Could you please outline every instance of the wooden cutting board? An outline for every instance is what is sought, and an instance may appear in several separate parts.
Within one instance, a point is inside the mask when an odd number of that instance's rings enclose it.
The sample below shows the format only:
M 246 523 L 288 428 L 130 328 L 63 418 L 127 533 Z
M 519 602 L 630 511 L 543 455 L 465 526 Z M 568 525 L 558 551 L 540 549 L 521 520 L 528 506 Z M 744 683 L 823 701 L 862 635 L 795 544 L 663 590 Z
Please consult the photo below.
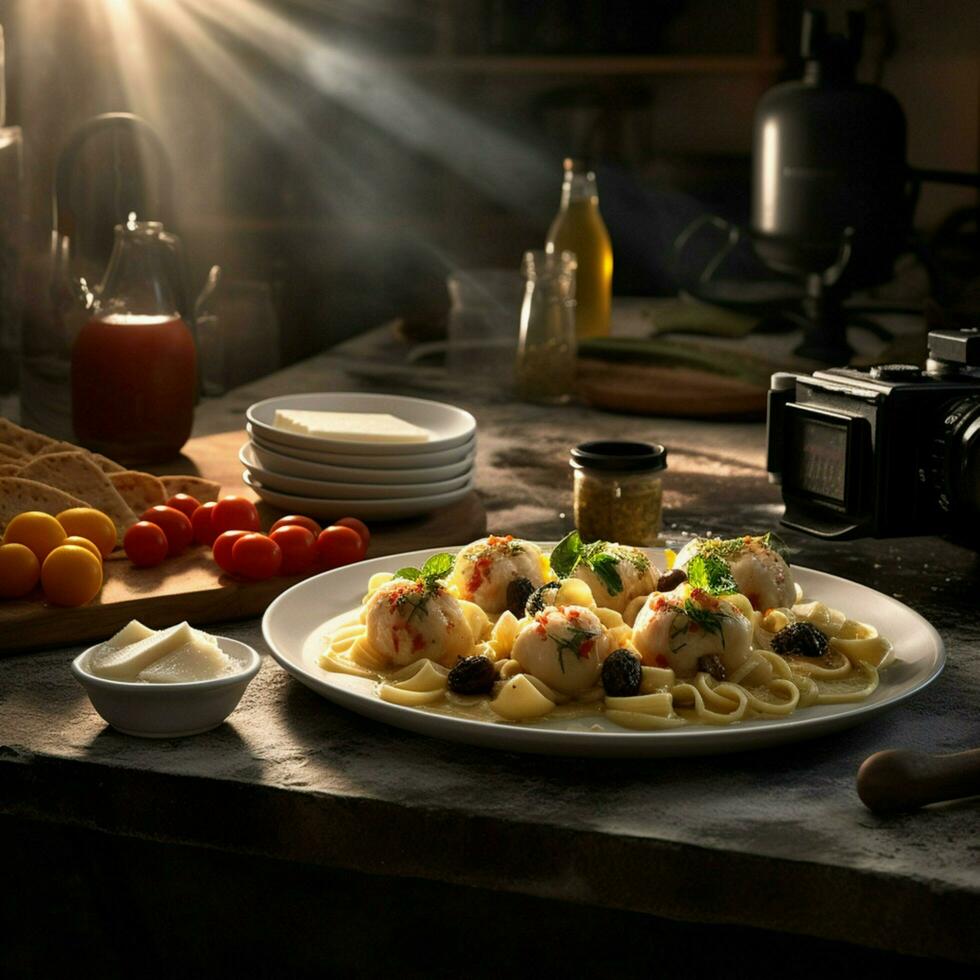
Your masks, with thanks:
M 615 363 L 594 358 L 579 358 L 577 370 L 577 390 L 585 402 L 595 407 L 634 414 L 692 418 L 763 417 L 766 409 L 767 390 L 738 379 L 689 368 L 636 364 Z M 615 384 L 610 383 L 611 374 L 615 375 Z
M 168 559 L 154 568 L 137 569 L 126 558 L 104 562 L 104 585 L 97 599 L 79 608 L 62 608 L 45 603 L 39 591 L 27 599 L 0 601 L 0 652 L 8 654 L 47 646 L 75 644 L 105 639 L 134 618 L 155 629 L 185 620 L 198 625 L 260 616 L 274 598 L 303 577 L 278 577 L 261 582 L 245 582 L 221 572 L 205 546 L 194 546 L 182 555 Z M 486 534 L 486 513 L 475 492 L 456 504 L 416 519 L 393 522 L 371 522 L 370 558 L 424 548 L 461 545 Z M 247 438 L 245 432 L 236 431 L 189 440 L 181 458 L 168 465 L 153 468 L 156 473 L 193 473 L 222 483 L 222 494 L 233 493 L 258 499 L 241 481 L 242 468 L 236 455 Z M 262 527 L 266 529 L 285 512 L 258 501 Z

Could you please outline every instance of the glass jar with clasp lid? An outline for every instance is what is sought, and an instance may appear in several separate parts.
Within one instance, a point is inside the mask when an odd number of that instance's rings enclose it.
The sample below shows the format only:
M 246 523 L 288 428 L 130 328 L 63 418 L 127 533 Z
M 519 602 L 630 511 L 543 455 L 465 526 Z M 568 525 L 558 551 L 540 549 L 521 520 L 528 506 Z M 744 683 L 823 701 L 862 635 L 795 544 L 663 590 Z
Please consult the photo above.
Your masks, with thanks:
M 595 441 L 583 443 L 571 450 L 570 464 L 574 473 L 574 510 L 576 526 L 583 541 L 602 540 L 637 546 L 652 546 L 662 544 L 660 536 L 662 525 L 662 473 L 667 467 L 667 450 L 661 445 L 641 442 L 619 441 Z

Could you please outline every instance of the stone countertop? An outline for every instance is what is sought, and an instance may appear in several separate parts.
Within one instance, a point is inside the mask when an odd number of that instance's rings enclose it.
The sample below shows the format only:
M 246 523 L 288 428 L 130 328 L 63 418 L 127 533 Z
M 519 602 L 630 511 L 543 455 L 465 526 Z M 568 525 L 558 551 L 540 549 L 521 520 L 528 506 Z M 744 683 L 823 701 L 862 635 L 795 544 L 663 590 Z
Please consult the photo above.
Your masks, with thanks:
M 947 646 L 948 668 L 934 684 L 909 701 L 844 733 L 761 751 L 705 758 L 617 761 L 562 759 L 502 753 L 435 741 L 367 721 L 321 699 L 282 672 L 269 656 L 231 720 L 209 734 L 181 740 L 145 741 L 118 734 L 98 719 L 67 667 L 77 648 L 0 659 L 0 814 L 98 829 L 123 836 L 201 845 L 368 873 L 411 876 L 655 914 L 679 920 L 747 925 L 906 953 L 980 962 L 977 799 L 938 806 L 900 817 L 878 818 L 860 804 L 853 784 L 860 761 L 877 750 L 896 746 L 951 753 L 980 743 L 980 630 L 975 609 L 980 567 L 974 552 L 936 537 L 836 544 L 786 532 L 796 563 L 838 574 L 899 598 L 935 624 Z M 632 437 L 663 442 L 671 455 L 665 482 L 665 531 L 672 545 L 707 529 L 723 535 L 775 526 L 781 509 L 778 490 L 765 481 L 762 424 L 623 417 L 575 406 L 539 407 L 512 402 L 492 371 L 462 385 L 439 367 L 404 366 L 404 352 L 385 329 L 200 406 L 195 435 L 240 427 L 246 405 L 272 394 L 319 390 L 372 390 L 452 400 L 479 418 L 477 485 L 495 531 L 548 540 L 570 528 L 569 446 L 589 438 Z M 264 649 L 258 620 L 221 626 L 220 632 Z

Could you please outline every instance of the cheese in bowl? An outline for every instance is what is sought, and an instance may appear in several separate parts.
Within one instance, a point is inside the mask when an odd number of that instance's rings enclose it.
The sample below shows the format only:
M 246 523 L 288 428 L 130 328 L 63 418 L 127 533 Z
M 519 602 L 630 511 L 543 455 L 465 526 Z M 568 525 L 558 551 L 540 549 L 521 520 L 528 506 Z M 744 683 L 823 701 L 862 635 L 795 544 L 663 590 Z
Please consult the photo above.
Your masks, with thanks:
M 191 627 L 185 621 L 166 630 L 155 631 L 134 620 L 108 640 L 93 648 L 84 664 L 85 669 L 97 677 L 120 681 L 154 683 L 181 683 L 210 680 L 235 672 L 240 669 L 237 663 L 221 650 L 214 637 Z
M 231 638 L 208 635 L 184 622 L 157 632 L 134 620 L 107 641 L 86 650 L 72 662 L 72 671 L 101 717 L 120 732 L 147 737 L 178 737 L 207 731 L 222 723 L 237 706 L 247 686 L 261 666 L 260 656 L 253 648 Z

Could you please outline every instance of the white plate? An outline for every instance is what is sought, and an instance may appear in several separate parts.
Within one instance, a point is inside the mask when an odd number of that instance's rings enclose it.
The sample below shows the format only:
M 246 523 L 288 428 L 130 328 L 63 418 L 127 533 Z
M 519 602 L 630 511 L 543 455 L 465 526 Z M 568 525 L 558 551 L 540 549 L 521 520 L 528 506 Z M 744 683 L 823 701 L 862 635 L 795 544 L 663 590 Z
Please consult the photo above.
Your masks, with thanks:
M 468 474 L 474 467 L 476 451 L 471 451 L 459 462 L 441 466 L 390 469 L 364 468 L 328 465 L 295 458 L 264 447 L 261 443 L 254 441 L 243 445 L 239 458 L 247 467 L 260 467 L 278 474 L 308 479 L 346 483 L 395 484 L 408 485 L 447 480 Z
M 254 444 L 259 448 L 300 460 L 326 465 L 376 470 L 415 470 L 424 473 L 428 467 L 456 464 L 467 458 L 475 452 L 476 444 L 475 434 L 466 442 L 454 448 L 435 452 L 417 453 L 410 456 L 373 456 L 339 452 L 316 452 L 266 440 L 256 428 L 247 422 L 246 430 Z
M 762 747 L 836 732 L 863 721 L 920 691 L 941 672 L 945 659 L 942 639 L 928 622 L 903 604 L 869 588 L 819 571 L 794 566 L 794 573 L 807 598 L 816 598 L 874 625 L 894 643 L 895 661 L 882 672 L 879 687 L 866 701 L 851 704 L 821 705 L 805 708 L 784 719 L 744 721 L 727 726 L 693 725 L 667 731 L 647 732 L 626 731 L 601 716 L 517 724 L 461 719 L 383 702 L 375 694 L 372 680 L 324 671 L 317 663 L 322 623 L 358 606 L 371 574 L 408 565 L 420 566 L 427 557 L 446 549 L 429 549 L 401 555 L 379 558 L 327 572 L 300 583 L 283 593 L 269 606 L 263 618 L 263 635 L 278 663 L 303 684 L 337 704 L 372 719 L 429 736 L 511 751 L 583 756 L 660 757 L 724 753 Z M 598 723 L 604 730 L 591 732 L 587 727 Z
M 242 475 L 244 483 L 269 504 L 292 513 L 330 519 L 351 516 L 363 519 L 392 520 L 418 516 L 455 503 L 464 498 L 472 489 L 472 479 L 460 488 L 451 492 L 419 497 L 405 497 L 386 499 L 337 499 L 315 498 L 279 492 L 263 486 L 251 478 L 247 470 Z
M 476 430 L 476 421 L 471 414 L 453 405 L 421 399 L 381 394 L 312 393 L 274 397 L 254 404 L 246 412 L 247 419 L 266 441 L 316 452 L 334 452 L 359 455 L 393 457 L 412 456 L 455 448 L 469 442 Z M 388 413 L 431 432 L 430 440 L 422 443 L 393 443 L 331 439 L 311 436 L 274 427 L 275 412 L 280 409 L 364 413 Z
M 459 489 L 471 481 L 472 473 L 466 473 L 453 479 L 421 484 L 395 484 L 339 483 L 300 478 L 271 472 L 248 461 L 248 454 L 243 449 L 238 456 L 252 477 L 268 489 L 303 496 L 333 499 L 348 498 L 360 500 L 365 499 L 379 499 L 384 500 L 431 496 Z

